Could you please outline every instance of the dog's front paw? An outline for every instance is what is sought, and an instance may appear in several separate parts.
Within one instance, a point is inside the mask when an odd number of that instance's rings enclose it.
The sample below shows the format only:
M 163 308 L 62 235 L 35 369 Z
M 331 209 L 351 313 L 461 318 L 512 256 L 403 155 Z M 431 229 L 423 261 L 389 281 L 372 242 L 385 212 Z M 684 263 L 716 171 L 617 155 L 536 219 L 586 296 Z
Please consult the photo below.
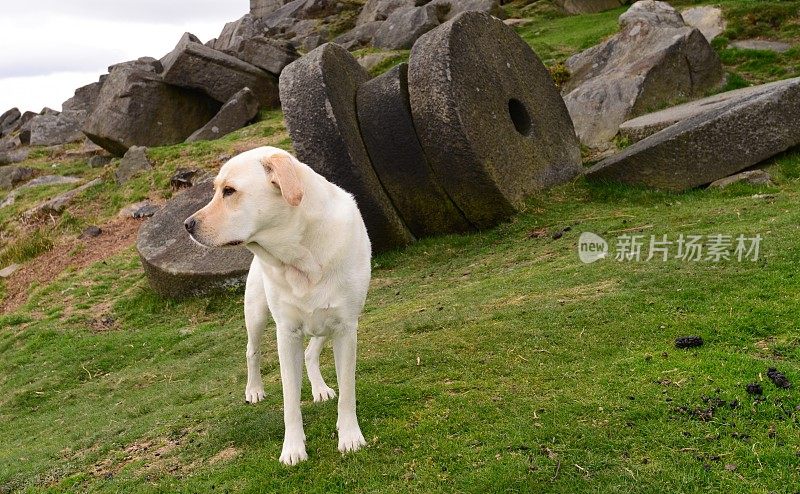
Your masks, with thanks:
M 265 394 L 263 386 L 247 386 L 245 393 L 245 401 L 252 404 L 261 401 L 265 398 Z
M 338 450 L 343 453 L 345 453 L 359 450 L 361 447 L 366 445 L 366 442 L 357 423 L 353 426 L 349 427 L 343 427 L 339 429 L 339 439 Z
M 331 388 L 324 384 L 322 386 L 316 387 L 312 385 L 312 394 L 314 402 L 324 402 L 328 400 L 336 397 L 336 392 Z
M 281 454 L 279 460 L 282 464 L 289 466 L 295 465 L 303 461 L 307 460 L 308 456 L 307 455 L 304 441 L 300 440 L 291 440 L 287 438 L 284 442 Z

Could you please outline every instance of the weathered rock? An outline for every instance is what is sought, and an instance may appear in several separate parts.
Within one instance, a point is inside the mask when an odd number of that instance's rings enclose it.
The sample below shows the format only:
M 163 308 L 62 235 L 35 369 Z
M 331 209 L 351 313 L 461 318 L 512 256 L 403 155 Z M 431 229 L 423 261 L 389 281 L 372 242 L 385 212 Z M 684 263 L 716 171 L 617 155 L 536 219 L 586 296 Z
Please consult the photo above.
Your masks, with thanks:
M 0 278 L 7 278 L 14 274 L 20 267 L 20 265 L 18 264 L 11 264 L 0 270 Z
M 428 4 L 437 8 L 437 15 L 440 21 L 449 21 L 461 13 L 470 11 L 483 12 L 490 14 L 501 19 L 505 17 L 504 12 L 497 0 L 433 0 Z
M 262 106 L 271 108 L 279 106 L 277 81 L 273 75 L 239 59 L 201 44 L 198 39 L 189 33 L 185 33 L 173 51 L 162 59 L 164 81 L 170 84 L 186 88 L 198 89 L 223 104 L 244 87 L 249 87 L 257 97 Z
M 288 0 L 250 0 L 250 14 L 256 17 L 262 17 L 273 12 L 283 6 Z
M 90 188 L 102 183 L 102 179 L 97 178 L 81 186 L 61 194 L 29 210 L 24 214 L 24 218 L 30 218 L 39 216 L 58 215 L 62 213 L 75 197 Z
M 247 14 L 236 21 L 226 23 L 219 37 L 215 39 L 211 46 L 214 49 L 226 52 L 233 51 L 239 43 L 245 40 L 262 35 L 265 30 L 261 20 L 251 14 Z
M 21 117 L 21 113 L 18 108 L 12 108 L 0 115 L 0 136 L 3 136 L 11 132 Z
M 133 219 L 139 219 L 148 218 L 154 216 L 161 208 L 161 206 L 154 204 L 146 204 L 134 211 L 132 215 Z
M 527 197 L 545 188 L 570 180 L 581 171 L 580 148 L 566 108 L 546 68 L 525 42 L 500 20 L 484 13 L 467 12 L 420 38 L 412 50 L 409 64 L 408 85 L 414 121 L 421 144 L 438 181 L 470 223 L 479 228 L 492 227 L 519 209 Z
M 385 74 L 369 81 L 360 87 L 357 96 L 358 117 L 364 141 L 376 173 L 408 228 L 417 237 L 469 231 L 472 227 L 437 182 L 416 134 L 411 113 L 407 83 L 407 64 L 401 64 Z
M 590 147 L 601 147 L 615 136 L 621 123 L 678 98 L 697 97 L 722 82 L 723 72 L 719 58 L 700 31 L 685 26 L 679 14 L 666 3 L 649 0 L 642 0 L 633 5 L 620 19 L 621 31 L 607 41 L 570 58 L 566 65 L 573 76 L 564 84 L 562 92 L 581 142 Z
M 796 83 L 799 79 L 789 79 L 761 85 L 748 87 L 736 90 L 721 93 L 705 98 L 672 107 L 656 112 L 643 115 L 625 122 L 620 127 L 619 134 L 631 142 L 637 142 L 678 122 L 697 115 L 707 113 L 735 101 L 749 98 L 755 95 L 775 90 L 784 86 Z
M 102 87 L 103 82 L 95 82 L 76 89 L 73 97 L 69 99 L 62 104 L 62 111 L 67 112 L 69 111 L 91 113 L 94 109 L 98 101 Z
M 681 16 L 687 26 L 700 30 L 709 42 L 726 30 L 726 24 L 721 8 L 709 6 L 701 6 L 687 9 L 681 12 Z
M 280 85 L 285 118 L 298 158 L 335 184 L 353 194 L 363 216 L 375 253 L 411 243 L 413 238 L 392 204 L 373 169 L 363 142 L 357 120 L 355 103 L 357 88 L 369 78 L 349 52 L 337 45 L 328 43 L 289 65 L 281 74 Z
M 147 147 L 141 146 L 131 146 L 120 161 L 119 165 L 115 173 L 115 178 L 118 184 L 124 184 L 136 175 L 142 172 L 152 170 L 152 164 L 147 156 Z
M 5 165 L 22 162 L 28 157 L 30 150 L 27 148 L 20 148 L 16 149 L 12 149 L 3 151 L 0 151 L 0 165 Z
M 684 120 L 634 144 L 618 154 L 597 164 L 587 172 L 587 179 L 612 181 L 678 191 L 706 184 L 757 164 L 800 143 L 800 78 L 769 91 L 751 96 Z
M 154 204 L 147 200 L 145 200 L 130 204 L 129 204 L 120 209 L 117 215 L 120 218 L 133 218 L 135 214 L 143 208 L 155 207 L 156 211 L 161 208 L 158 204 Z
M 744 182 L 753 185 L 773 185 L 770 174 L 763 170 L 748 170 L 737 174 L 714 181 L 708 186 L 711 188 L 717 188 L 722 189 L 732 184 Z
M 595 13 L 620 7 L 627 3 L 623 0 L 555 0 L 555 4 L 565 12 L 569 14 L 582 14 Z
M 23 190 L 31 188 L 46 186 L 60 185 L 73 184 L 82 181 L 79 178 L 70 176 L 50 175 L 40 176 L 32 179 L 16 189 L 17 190 Z
M 94 142 L 115 155 L 121 156 L 133 145 L 156 146 L 174 144 L 182 142 L 197 129 L 210 120 L 218 111 L 221 105 L 211 98 L 198 91 L 175 87 L 164 83 L 157 72 L 160 63 L 137 61 L 113 67 L 103 87 L 95 110 L 87 118 L 83 131 Z
M 333 42 L 342 46 L 347 50 L 351 50 L 362 47 L 371 45 L 374 38 L 379 29 L 383 25 L 383 21 L 374 21 L 372 22 L 364 23 L 357 26 L 353 29 L 335 38 Z
M 8 190 L 25 181 L 30 179 L 34 175 L 35 170 L 27 167 L 9 166 L 4 167 L 0 167 L 0 190 Z
M 30 144 L 37 146 L 50 146 L 81 141 L 85 136 L 81 130 L 86 120 L 86 112 L 82 110 L 74 111 L 68 110 L 55 115 L 39 115 L 32 118 L 30 122 Z
M 18 136 L 11 135 L 9 134 L 4 137 L 0 138 L 0 152 L 11 150 L 18 148 L 22 145 L 21 141 Z
M 30 111 L 26 111 L 21 117 L 18 122 L 20 124 L 19 129 L 19 138 L 21 143 L 25 145 L 30 145 L 31 127 L 31 120 L 39 114 Z
M 88 165 L 92 168 L 100 168 L 110 163 L 112 158 L 108 156 L 95 155 L 95 156 L 90 157 L 88 161 Z
M 385 21 L 394 11 L 402 9 L 408 9 L 423 5 L 428 2 L 425 0 L 367 0 L 360 12 L 356 24 L 358 26 L 377 21 Z
M 180 298 L 203 294 L 243 284 L 253 256 L 244 247 L 226 248 L 205 248 L 192 241 L 183 226 L 183 221 L 207 204 L 213 195 L 212 183 L 208 181 L 185 190 L 170 201 L 150 219 L 142 224 L 138 235 L 137 248 L 143 267 L 153 289 L 164 296 Z
M 440 24 L 436 7 L 431 4 L 419 7 L 396 10 L 387 18 L 374 35 L 373 43 L 375 47 L 386 49 L 410 49 L 418 38 Z
M 204 140 L 213 140 L 228 134 L 243 127 L 253 120 L 258 113 L 260 104 L 256 96 L 249 88 L 245 87 L 233 96 L 208 123 L 193 133 L 185 142 L 192 142 Z
M 185 188 L 193 186 L 195 177 L 198 173 L 197 169 L 192 170 L 181 168 L 180 167 L 173 175 L 170 180 L 170 184 L 174 191 L 175 190 Z
M 261 36 L 241 40 L 234 46 L 231 53 L 240 59 L 270 73 L 277 75 L 290 63 L 299 58 L 299 54 L 293 45 L 287 41 L 271 39 Z
M 793 45 L 788 43 L 775 41 L 753 39 L 751 40 L 738 40 L 730 42 L 729 46 L 740 49 L 766 51 L 770 51 L 778 53 L 783 53 L 791 49 Z

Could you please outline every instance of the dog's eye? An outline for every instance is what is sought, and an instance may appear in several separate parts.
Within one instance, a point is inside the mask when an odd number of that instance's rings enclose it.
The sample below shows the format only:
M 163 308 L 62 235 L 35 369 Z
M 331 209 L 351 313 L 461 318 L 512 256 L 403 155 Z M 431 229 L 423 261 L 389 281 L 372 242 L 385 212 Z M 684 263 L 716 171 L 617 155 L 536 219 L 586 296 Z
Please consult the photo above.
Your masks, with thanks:
M 224 187 L 223 190 L 223 197 L 227 197 L 231 195 L 237 191 L 234 188 L 230 187 Z

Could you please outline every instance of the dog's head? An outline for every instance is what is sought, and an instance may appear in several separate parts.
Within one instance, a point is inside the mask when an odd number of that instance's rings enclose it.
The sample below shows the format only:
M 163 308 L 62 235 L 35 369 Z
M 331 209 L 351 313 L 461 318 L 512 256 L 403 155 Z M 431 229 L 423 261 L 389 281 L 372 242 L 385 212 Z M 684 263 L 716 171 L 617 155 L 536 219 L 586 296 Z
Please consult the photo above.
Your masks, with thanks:
M 209 204 L 185 220 L 184 226 L 194 240 L 203 245 L 211 247 L 233 246 L 249 242 L 252 236 L 259 232 L 282 225 L 293 209 L 300 205 L 304 194 L 301 163 L 289 153 L 274 147 L 262 147 L 238 155 L 223 165 L 214 181 L 214 196 Z

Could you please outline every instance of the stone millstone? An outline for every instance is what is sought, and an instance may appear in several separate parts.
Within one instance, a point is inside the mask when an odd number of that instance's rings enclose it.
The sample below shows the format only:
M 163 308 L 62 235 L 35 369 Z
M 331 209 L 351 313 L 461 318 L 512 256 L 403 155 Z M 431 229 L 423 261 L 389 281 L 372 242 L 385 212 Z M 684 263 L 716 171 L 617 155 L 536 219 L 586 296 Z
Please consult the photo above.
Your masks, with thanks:
M 466 12 L 420 38 L 411 51 L 408 79 L 412 113 L 420 141 L 436 176 L 448 194 L 470 222 L 478 228 L 492 227 L 517 211 L 527 197 L 540 190 L 569 180 L 581 172 L 580 148 L 567 109 L 547 70 L 530 48 L 509 26 L 485 13 Z
M 138 234 L 137 247 L 144 269 L 152 287 L 161 294 L 173 298 L 179 298 L 208 293 L 244 283 L 253 255 L 243 247 L 227 248 L 205 248 L 192 241 L 183 225 L 184 220 L 206 205 L 213 196 L 212 181 L 206 181 L 188 189 L 169 202 L 141 227 Z
M 436 180 L 417 137 L 411 115 L 407 84 L 407 64 L 400 64 L 393 69 L 361 86 L 357 96 L 358 115 L 363 137 L 375 171 L 409 229 L 418 237 L 447 233 L 456 233 L 472 230 L 471 226 L 443 190 Z
M 679 191 L 709 183 L 754 165 L 800 143 L 800 79 L 743 100 L 734 101 L 728 105 L 681 121 L 629 147 L 620 153 L 600 162 L 587 172 L 587 178 L 596 181 L 609 181 Z
M 374 253 L 411 243 L 414 239 L 391 202 L 373 169 L 362 139 L 356 115 L 356 93 L 359 86 L 368 80 L 368 76 L 351 54 L 338 45 L 327 43 L 286 67 L 280 77 L 281 98 L 285 118 L 298 158 L 335 184 L 354 195 L 368 231 Z

